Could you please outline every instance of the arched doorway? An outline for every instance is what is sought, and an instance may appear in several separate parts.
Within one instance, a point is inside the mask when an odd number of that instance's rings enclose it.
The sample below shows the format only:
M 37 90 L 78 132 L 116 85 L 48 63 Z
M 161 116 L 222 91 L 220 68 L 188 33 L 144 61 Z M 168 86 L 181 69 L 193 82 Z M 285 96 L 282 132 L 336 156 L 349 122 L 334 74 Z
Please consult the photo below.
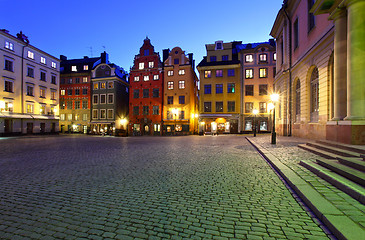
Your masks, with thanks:
M 144 135 L 150 135 L 150 128 L 148 124 L 144 125 Z

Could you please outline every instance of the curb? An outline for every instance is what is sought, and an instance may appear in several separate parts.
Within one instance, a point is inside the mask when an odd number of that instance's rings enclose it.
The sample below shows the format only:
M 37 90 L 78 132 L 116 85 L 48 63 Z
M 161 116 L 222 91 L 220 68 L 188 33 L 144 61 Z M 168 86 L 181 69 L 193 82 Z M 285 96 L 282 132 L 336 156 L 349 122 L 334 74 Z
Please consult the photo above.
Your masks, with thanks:
M 251 139 L 245 137 L 248 141 L 268 162 L 279 174 L 310 209 L 334 235 L 337 239 L 352 239 L 356 240 L 365 239 L 365 231 L 358 225 L 340 211 L 329 201 L 320 194 L 309 184 L 272 154 L 266 149 L 262 147 Z

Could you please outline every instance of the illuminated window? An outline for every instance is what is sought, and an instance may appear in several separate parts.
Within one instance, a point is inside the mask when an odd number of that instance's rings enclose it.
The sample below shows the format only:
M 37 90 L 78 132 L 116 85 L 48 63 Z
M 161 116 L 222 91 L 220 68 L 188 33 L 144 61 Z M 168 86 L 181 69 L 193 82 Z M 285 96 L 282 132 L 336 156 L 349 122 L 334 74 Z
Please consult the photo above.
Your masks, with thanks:
M 267 68 L 260 68 L 259 71 L 259 77 L 262 78 L 266 78 L 267 76 Z
M 61 96 L 64 96 L 65 94 L 65 90 L 63 88 L 60 92 Z
M 46 96 L 46 89 L 44 88 L 40 88 L 40 96 L 41 98 L 45 98 Z
M 227 88 L 227 92 L 230 93 L 235 93 L 235 83 L 228 83 Z
M 83 68 L 83 70 L 88 70 L 88 65 L 84 65 Z
M 259 105 L 259 112 L 262 113 L 266 113 L 267 111 L 267 103 L 265 102 L 260 102 Z
M 252 61 L 253 63 L 253 55 L 252 54 L 249 54 L 245 55 L 245 62 L 251 63 Z
M 211 78 L 211 71 L 209 70 L 205 71 L 204 70 L 204 74 L 205 78 Z
M 184 80 L 180 80 L 179 83 L 179 89 L 185 89 L 185 81 Z
M 45 104 L 40 104 L 40 114 L 46 114 L 46 108 Z
M 30 51 L 29 50 L 27 54 L 28 58 L 33 59 L 34 59 L 34 53 Z
M 144 69 L 144 62 L 140 62 L 142 63 L 139 63 L 139 69 Z
M 216 70 L 216 77 L 223 77 L 223 70 Z
M 245 78 L 248 79 L 252 79 L 253 77 L 253 69 L 245 69 Z
M 114 87 L 114 82 L 108 82 L 108 89 L 113 89 Z
M 174 74 L 173 70 L 169 70 L 171 71 L 168 71 L 168 76 L 173 76 Z
M 52 68 L 56 68 L 57 66 L 58 65 L 54 62 L 52 62 L 51 66 L 52 64 Z
M 159 75 L 154 75 L 153 78 L 153 80 L 159 80 Z
M 149 81 L 149 76 L 147 75 L 148 76 L 144 76 L 144 81 Z
M 149 68 L 153 68 L 154 66 L 154 62 L 149 62 Z
M 260 54 L 259 57 L 259 61 L 262 62 L 266 62 L 267 60 L 267 54 Z
M 139 76 L 135 76 L 134 79 L 134 81 L 139 81 Z
M 41 57 L 41 63 L 46 64 L 46 58 L 45 57 Z
M 100 109 L 100 118 L 102 119 L 106 119 L 106 109 Z
M 101 82 L 100 85 L 100 89 L 106 89 L 106 82 Z
M 27 113 L 34 113 L 34 104 L 32 103 L 27 103 L 26 105 Z
M 5 48 L 9 49 L 10 50 L 14 50 L 14 46 L 13 43 L 6 41 L 5 42 Z
M 245 113 L 252 113 L 253 109 L 253 102 L 246 102 L 245 105 Z
M 183 69 L 178 71 L 180 72 L 177 74 L 181 75 L 185 75 L 185 70 Z
M 171 90 L 174 88 L 174 82 L 173 81 L 169 81 L 168 84 L 168 89 Z
M 277 52 L 273 53 L 273 60 L 276 61 L 276 55 L 277 57 L 276 53 Z
M 71 69 L 71 71 L 76 72 L 77 72 L 77 66 L 72 66 Z
M 51 90 L 51 99 L 54 100 L 56 99 L 56 90 Z
M 88 81 L 88 77 L 83 77 L 83 83 L 87 83 Z

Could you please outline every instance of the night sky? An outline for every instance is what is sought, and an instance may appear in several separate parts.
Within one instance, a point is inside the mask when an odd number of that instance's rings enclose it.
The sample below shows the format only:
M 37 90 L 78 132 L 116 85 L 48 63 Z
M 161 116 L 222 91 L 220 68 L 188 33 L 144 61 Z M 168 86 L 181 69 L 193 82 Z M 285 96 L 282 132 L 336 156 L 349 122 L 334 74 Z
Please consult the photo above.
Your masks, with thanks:
M 205 0 L 168 1 L 124 0 L 107 0 L 101 1 L 87 0 L 0 0 L 0 5 L 2 9 L 0 16 L 0 29 L 8 29 L 13 36 L 20 31 L 28 36 L 31 44 L 54 56 L 65 55 L 70 59 L 86 56 L 93 57 L 99 56 L 104 50 L 108 52 L 110 61 L 122 67 L 129 72 L 135 56 L 147 35 L 150 39 L 156 50 L 162 58 L 162 49 L 178 46 L 188 53 L 192 52 L 197 65 L 206 54 L 205 44 L 213 43 L 217 40 L 230 41 L 243 41 L 243 43 L 267 41 L 276 16 L 282 4 L 282 0 L 239 0 L 227 1 Z

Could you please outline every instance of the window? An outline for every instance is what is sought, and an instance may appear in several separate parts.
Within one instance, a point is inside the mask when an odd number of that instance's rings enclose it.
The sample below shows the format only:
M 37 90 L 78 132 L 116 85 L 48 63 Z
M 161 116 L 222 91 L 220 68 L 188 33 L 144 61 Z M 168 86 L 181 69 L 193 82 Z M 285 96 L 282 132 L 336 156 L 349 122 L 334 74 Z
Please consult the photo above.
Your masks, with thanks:
M 67 109 L 72 109 L 73 105 L 71 100 L 70 100 L 66 102 Z
M 276 67 L 273 67 L 273 75 L 275 78 L 276 74 Z
M 88 65 L 84 65 L 83 68 L 83 70 L 87 71 L 88 69 Z
M 72 121 L 72 114 L 67 114 L 67 119 L 68 121 Z
M 61 90 L 60 91 L 60 95 L 63 96 L 65 95 L 65 90 L 63 89 Z
M 148 115 L 149 113 L 149 106 L 143 106 L 143 115 Z
M 60 100 L 60 109 L 65 109 L 65 101 L 64 100 Z
M 68 80 L 68 84 L 72 84 L 72 78 L 69 78 Z
M 300 122 L 300 110 L 301 112 L 300 105 L 300 99 L 301 95 L 300 97 L 301 92 L 300 85 L 300 81 L 298 78 L 296 85 L 295 90 L 296 88 L 295 92 L 296 96 L 295 94 L 295 110 L 296 118 L 296 122 Z
M 45 98 L 46 96 L 46 89 L 41 87 L 40 88 L 40 96 L 41 98 Z
M 179 64 L 179 59 L 177 58 L 174 59 L 174 64 Z
M 149 68 L 153 68 L 154 66 L 154 62 L 149 62 Z
M 228 83 L 227 88 L 227 92 L 230 93 L 235 93 L 235 83 Z
M 46 58 L 45 57 L 41 57 L 41 62 L 42 64 L 46 64 Z
M 34 77 L 34 68 L 30 67 L 27 67 L 27 77 L 35 78 Z
M 268 85 L 266 84 L 262 84 L 264 85 L 259 85 L 259 94 L 260 96 L 267 95 Z
M 143 98 L 149 98 L 149 89 L 143 89 Z
M 77 66 L 72 66 L 71 69 L 71 71 L 76 72 L 77 72 Z
M 71 96 L 73 91 L 71 90 L 73 89 L 68 89 L 67 91 L 67 95 Z
M 92 117 L 93 119 L 97 119 L 98 117 L 98 110 L 97 109 L 93 109 L 92 113 Z
M 28 58 L 33 59 L 34 59 L 34 53 L 30 51 L 28 51 L 27 54 Z
M 89 94 L 88 93 L 88 89 L 87 88 L 83 88 L 82 90 L 82 94 L 85 95 Z
M 226 75 L 231 76 L 235 76 L 235 70 L 233 69 L 228 69 L 228 74 Z
M 82 100 L 82 109 L 88 109 L 88 100 Z
M 136 82 L 139 81 L 139 76 L 135 76 L 134 78 L 134 82 L 135 80 Z
M 34 103 L 27 103 L 26 106 L 26 112 L 29 113 L 34 113 Z
M 100 104 L 105 104 L 106 102 L 106 94 L 100 94 Z
M 113 89 L 114 87 L 114 82 L 110 81 L 112 82 L 108 82 L 108 89 Z
M 80 95 L 80 89 L 75 89 L 75 95 Z
M 80 78 L 75 78 L 75 82 L 76 84 L 80 83 Z
M 98 104 L 98 95 L 93 95 L 93 104 Z
M 245 96 L 253 96 L 254 94 L 254 85 L 245 85 Z
M 114 114 L 113 109 L 108 109 L 107 112 L 107 118 L 109 119 L 113 119 L 114 118 Z
M 259 77 L 262 78 L 267 78 L 267 68 L 260 68 L 259 71 Z
M 223 84 L 216 84 L 216 94 L 224 93 L 223 92 Z
M 148 56 L 149 54 L 149 50 L 147 49 L 148 50 L 144 50 L 144 56 Z
M 61 121 L 65 121 L 65 114 L 60 114 L 60 119 Z
M 211 112 L 211 102 L 204 102 L 204 112 Z
M 88 77 L 83 77 L 83 83 L 87 83 L 88 81 Z
M 204 94 L 211 94 L 211 84 L 206 84 L 208 85 L 204 85 Z
M 315 18 L 314 14 L 310 12 L 310 11 L 314 4 L 315 0 L 308 0 L 308 32 L 310 32 L 315 26 Z
M 114 94 L 110 94 L 106 95 L 108 96 L 108 102 L 106 103 L 110 104 L 113 104 L 114 102 Z
M 173 104 L 173 96 L 168 96 L 167 99 L 167 104 Z
M 179 70 L 178 74 L 181 75 L 185 75 L 185 71 L 186 70 L 182 69 L 180 70 Z
M 56 99 L 56 90 L 51 90 L 51 99 L 54 100 Z
M 246 102 L 245 105 L 245 113 L 252 113 L 253 109 L 253 102 Z
M 173 81 L 169 81 L 168 84 L 168 89 L 171 90 L 174 88 L 174 82 Z
M 139 69 L 144 69 L 144 62 L 140 62 L 142 63 L 139 63 Z
M 266 113 L 267 111 L 267 103 L 265 102 L 260 102 L 259 105 L 259 112 L 262 113 Z
M 106 109 L 100 109 L 100 119 L 106 119 Z
M 100 89 L 106 89 L 106 82 L 101 82 L 100 85 Z
M 174 74 L 173 70 L 169 70 L 171 71 L 168 71 L 168 76 L 173 76 Z
M 185 96 L 179 96 L 179 104 L 185 104 Z
M 222 50 L 223 48 L 223 42 L 221 41 L 216 41 L 215 50 Z
M 144 76 L 144 81 L 149 81 L 149 76 L 147 75 L 148 76 Z
M 139 90 L 138 89 L 134 89 L 133 92 L 133 98 L 135 99 L 139 98 Z
M 56 84 L 56 76 L 55 75 L 51 75 L 51 82 L 52 84 Z
M 84 113 L 82 119 L 83 121 L 87 121 L 88 119 L 88 114 L 86 113 Z
M 159 80 L 159 75 L 154 75 L 153 78 L 153 80 Z
M 209 70 L 205 71 L 204 70 L 204 74 L 205 78 L 211 78 L 211 71 Z
M 298 19 L 296 19 L 293 26 L 293 32 L 294 36 L 293 37 L 294 45 L 294 49 L 298 48 L 299 44 L 299 28 Z
M 40 80 L 42 81 L 46 81 L 46 73 L 42 71 L 40 73 Z
M 159 106 L 153 106 L 153 115 L 159 115 Z
M 80 102 L 81 101 L 77 100 L 75 102 L 75 109 L 80 109 Z
M 12 100 L 5 100 L 5 104 L 4 108 L 5 106 L 4 111 L 10 112 L 13 112 L 13 107 L 14 105 Z
M 13 72 L 13 61 L 11 61 L 7 59 L 5 59 L 4 66 L 4 70 L 10 71 Z
M 259 57 L 259 61 L 262 62 L 267 62 L 267 54 L 260 54 Z
M 246 55 L 245 56 L 245 62 L 249 63 L 253 62 L 253 55 L 252 54 L 248 54 Z
M 172 113 L 171 111 L 167 111 L 167 119 L 172 119 L 173 118 Z
M 179 114 L 179 119 L 185 119 L 185 112 L 184 111 L 180 111 Z
M 34 86 L 27 85 L 27 96 L 34 96 Z
M 217 61 L 217 57 L 215 56 L 210 56 L 210 62 L 216 62 Z
M 248 79 L 252 79 L 253 77 L 253 69 L 245 69 L 245 78 Z
M 60 84 L 65 84 L 65 79 L 63 77 L 60 81 Z
M 14 46 L 13 43 L 6 41 L 5 42 L 5 48 L 9 49 L 10 50 L 14 50 Z
M 179 89 L 185 89 L 185 80 L 180 80 L 179 83 Z
M 277 57 L 276 53 L 277 52 L 273 53 L 273 60 L 276 61 L 276 57 Z
M 9 92 L 13 92 L 13 82 L 8 80 L 4 80 L 4 91 Z
M 45 104 L 41 104 L 39 105 L 40 109 L 40 114 L 46 114 L 46 108 Z
M 134 106 L 133 109 L 133 115 L 136 115 L 134 116 L 139 115 L 139 106 Z
M 223 77 L 223 70 L 216 70 L 216 77 Z
M 58 65 L 54 62 L 52 62 L 51 66 L 53 67 L 51 68 L 56 68 L 57 66 Z
M 319 100 L 319 80 L 318 76 L 319 76 L 317 67 L 316 69 L 315 67 L 311 75 L 310 84 L 310 118 L 311 122 L 318 122 Z
M 223 102 L 216 102 L 216 112 L 223 112 Z
M 159 89 L 158 88 L 154 88 L 153 91 L 153 98 L 158 98 L 159 96 Z
M 235 101 L 228 101 L 228 112 L 235 112 Z
M 228 55 L 222 55 L 222 61 L 228 61 Z

